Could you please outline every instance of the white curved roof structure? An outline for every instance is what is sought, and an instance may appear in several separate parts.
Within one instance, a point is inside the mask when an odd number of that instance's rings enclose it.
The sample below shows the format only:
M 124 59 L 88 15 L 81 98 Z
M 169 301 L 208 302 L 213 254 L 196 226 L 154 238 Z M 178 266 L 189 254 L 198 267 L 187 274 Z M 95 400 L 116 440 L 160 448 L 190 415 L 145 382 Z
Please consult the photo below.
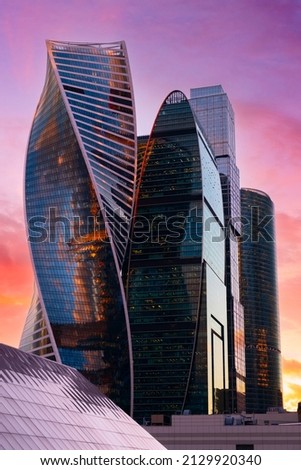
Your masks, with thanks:
M 0 433 L 0 449 L 9 449 L 13 450 L 24 449 L 38 450 L 103 449 L 107 450 L 114 449 L 124 450 L 143 449 L 165 449 L 162 445 L 109 399 L 100 393 L 98 389 L 80 374 L 77 370 L 14 348 L 0 344 L 0 367 L 2 379 L 2 392 L 1 411 L 2 423 Z

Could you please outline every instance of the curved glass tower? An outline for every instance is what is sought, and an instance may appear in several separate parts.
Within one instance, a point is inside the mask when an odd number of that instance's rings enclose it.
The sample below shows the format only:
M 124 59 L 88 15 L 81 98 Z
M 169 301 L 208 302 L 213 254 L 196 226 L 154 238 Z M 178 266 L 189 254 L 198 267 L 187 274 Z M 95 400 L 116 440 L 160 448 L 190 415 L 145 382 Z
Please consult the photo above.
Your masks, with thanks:
M 136 173 L 136 128 L 132 86 L 127 53 L 124 42 L 108 44 L 87 44 L 47 41 L 48 61 L 45 85 L 35 115 L 29 140 L 25 173 L 25 205 L 30 249 L 36 277 L 36 291 L 21 340 L 20 348 L 50 358 L 76 368 L 125 410 L 130 411 L 132 381 L 132 365 L 131 338 L 121 272 L 128 240 L 133 204 Z
M 227 315 L 226 306 L 224 221 L 222 195 L 219 175 L 213 156 L 199 128 L 187 99 L 181 92 L 176 91 L 170 94 L 161 106 L 146 148 L 141 166 L 136 199 L 135 218 L 130 249 L 128 277 L 126 281 L 133 350 L 134 374 L 134 418 L 141 422 L 156 413 L 168 415 L 189 410 L 193 413 L 210 413 L 223 412 L 225 408 L 225 391 L 228 387 L 227 362 Z M 141 151 L 145 145 L 142 138 Z
M 240 245 L 241 281 L 241 297 L 245 313 L 246 372 L 246 412 L 265 413 L 270 407 L 282 407 L 282 392 L 281 359 L 279 326 L 275 236 L 274 219 L 274 206 L 269 196 L 262 191 L 242 188 L 241 193 L 241 203 L 243 230 L 243 234 Z

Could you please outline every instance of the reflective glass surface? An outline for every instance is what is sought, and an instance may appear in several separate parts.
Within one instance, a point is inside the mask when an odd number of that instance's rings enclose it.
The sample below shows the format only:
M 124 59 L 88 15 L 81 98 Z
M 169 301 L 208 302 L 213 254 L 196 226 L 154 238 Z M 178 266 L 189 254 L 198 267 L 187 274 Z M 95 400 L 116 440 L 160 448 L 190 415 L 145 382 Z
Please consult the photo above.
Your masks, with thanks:
M 240 301 L 239 280 L 238 247 L 237 237 L 241 234 L 240 215 L 240 192 L 239 171 L 236 164 L 234 114 L 231 104 L 221 85 L 191 89 L 191 96 L 190 103 L 195 112 L 200 125 L 208 139 L 215 156 L 222 187 L 223 205 L 226 233 L 226 276 L 227 298 L 228 336 L 229 380 L 229 411 L 235 412 L 245 410 L 245 354 L 244 331 L 244 315 L 242 305 Z
M 282 385 L 280 339 L 279 326 L 278 301 L 276 262 L 276 246 L 274 220 L 274 206 L 269 196 L 262 192 L 250 189 L 241 189 L 241 203 L 244 226 L 240 246 L 241 280 L 241 296 L 245 313 L 246 370 L 246 404 L 247 412 L 265 413 L 269 407 L 282 407 Z
M 1 414 L 0 449 L 13 450 L 25 449 L 30 450 L 70 450 L 75 449 L 79 450 L 146 449 L 163 449 L 164 447 L 134 421 L 76 370 L 4 345 L 0 345 L 1 397 Z
M 47 358 L 49 359 L 56 360 L 55 351 L 56 346 L 54 341 L 51 337 L 47 325 L 47 319 L 45 315 L 39 299 L 36 287 L 35 287 L 32 301 L 26 320 L 22 334 L 20 345 L 20 348 L 24 351 L 29 351 Z
M 127 104 L 132 101 L 128 78 L 123 82 L 123 74 L 117 77 L 120 82 L 116 90 L 110 80 L 115 73 L 115 67 L 127 66 L 123 45 L 111 47 L 72 45 L 64 43 L 48 42 L 49 57 L 46 81 L 33 123 L 28 148 L 25 182 L 25 200 L 29 239 L 40 298 L 29 313 L 30 320 L 24 331 L 21 342 L 21 348 L 39 355 L 54 354 L 56 359 L 79 370 L 105 393 L 126 410 L 130 410 L 130 344 L 126 323 L 126 309 L 120 272 L 120 265 L 128 236 L 128 226 L 123 224 L 124 218 L 118 209 L 123 203 L 129 217 L 131 213 L 131 202 L 127 202 L 127 194 L 133 194 L 135 165 L 131 162 L 131 175 L 124 178 L 118 174 L 119 168 L 128 167 L 117 159 L 127 162 L 127 154 L 134 161 L 135 147 L 132 127 L 132 140 L 124 145 L 123 123 L 133 122 L 133 109 L 129 113 L 119 109 L 111 95 L 122 96 L 116 91 L 125 90 Z M 56 67 L 64 69 L 62 63 L 76 60 L 86 64 L 90 78 L 95 76 L 94 91 L 109 115 L 114 117 L 114 132 L 103 126 L 96 109 L 91 109 L 90 118 L 82 123 L 70 113 L 71 95 L 86 96 L 85 85 L 81 85 L 80 91 L 65 81 L 61 83 L 56 74 Z M 82 145 L 86 130 L 97 146 L 103 144 L 110 149 L 101 153 L 104 163 L 93 168 L 85 157 L 89 150 Z M 125 191 L 120 206 L 115 198 L 120 198 L 121 182 Z M 101 86 L 97 80 L 102 73 L 102 66 L 105 71 Z M 116 227 L 115 222 L 120 215 L 120 226 Z M 63 60 L 53 64 L 63 53 Z M 40 313 L 46 323 L 40 324 Z M 111 156 L 115 163 L 109 168 Z M 103 180 L 103 186 L 93 182 Z M 109 81 L 111 85 L 110 93 L 107 88 Z M 48 347 L 49 338 L 53 351 Z M 88 109 L 85 101 L 82 108 Z
M 215 86 L 203 87 L 191 89 L 191 97 L 190 102 L 205 133 L 216 157 L 219 156 L 227 155 L 235 157 L 235 140 L 234 115 L 232 107 L 226 94 L 221 86 Z
M 222 347 L 226 349 L 226 305 L 224 279 L 224 241 L 223 236 L 218 249 L 213 246 L 212 237 L 216 236 L 216 229 L 223 231 L 223 217 L 221 188 L 217 169 L 207 144 L 196 124 L 188 101 L 181 92 L 173 92 L 165 101 L 160 109 L 147 145 L 145 137 L 140 139 L 140 158 L 144 149 L 143 161 L 138 163 L 139 174 L 137 200 L 130 253 L 129 270 L 126 280 L 133 349 L 134 373 L 134 418 L 141 422 L 156 413 L 168 415 L 188 409 L 194 413 L 212 413 L 216 402 L 212 384 L 211 332 L 216 326 L 209 322 L 212 314 L 221 322 L 218 326 Z M 215 368 L 218 386 L 223 383 L 222 395 L 227 385 L 225 353 L 221 365 L 219 352 L 217 352 L 219 366 Z M 216 285 L 207 296 L 207 270 L 211 270 Z M 219 296 L 221 306 L 215 305 L 211 296 Z M 206 224 L 208 212 L 213 222 Z M 208 232 L 203 235 L 208 224 Z M 220 334 L 221 326 L 224 332 Z
M 49 48 L 52 59 L 55 65 L 76 125 L 81 142 L 84 147 L 96 184 L 96 190 L 100 196 L 111 234 L 114 249 L 120 266 L 122 265 L 127 244 L 133 205 L 135 175 L 136 171 L 136 154 L 135 119 L 130 72 L 126 48 L 123 42 L 114 44 L 102 45 L 86 45 L 49 42 Z

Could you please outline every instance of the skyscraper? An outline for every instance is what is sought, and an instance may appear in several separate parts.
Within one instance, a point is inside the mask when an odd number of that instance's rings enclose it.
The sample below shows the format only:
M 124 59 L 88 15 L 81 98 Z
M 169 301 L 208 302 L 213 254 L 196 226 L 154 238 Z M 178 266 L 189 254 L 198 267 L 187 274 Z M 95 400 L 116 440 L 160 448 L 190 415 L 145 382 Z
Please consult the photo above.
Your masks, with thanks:
M 245 337 L 249 347 L 262 350 L 258 334 L 264 335 L 264 326 L 258 326 L 256 342 L 251 336 L 254 329 L 244 335 L 244 313 L 239 295 L 251 306 L 245 286 L 246 270 L 241 277 L 244 286 L 240 290 L 238 239 L 241 234 L 239 176 L 235 153 L 234 114 L 230 103 L 221 86 L 192 89 L 190 101 L 179 91 L 171 93 L 162 104 L 150 136 L 141 137 L 137 148 L 133 91 L 125 43 L 100 44 L 47 41 L 48 61 L 45 85 L 36 111 L 29 140 L 25 176 L 25 206 L 30 248 L 35 273 L 36 287 L 20 343 L 20 348 L 76 368 L 126 411 L 132 413 L 135 404 L 135 418 L 141 420 L 155 413 L 171 414 L 188 410 L 194 413 L 214 413 L 245 410 Z M 279 345 L 269 343 L 264 337 L 267 364 L 273 364 L 268 384 L 281 401 Z M 265 317 L 266 325 L 276 338 L 277 305 Z M 244 271 L 251 251 L 243 245 L 241 258 Z M 256 316 L 254 304 L 247 314 L 248 328 Z M 272 297 L 277 284 L 270 279 Z M 263 264 L 274 258 L 272 251 Z M 260 364 L 264 363 L 263 355 L 257 355 Z M 250 377 L 255 370 L 248 364 Z M 248 403 L 248 410 L 258 410 Z M 255 265 L 255 255 L 249 261 Z
M 212 413 L 223 412 L 225 408 L 225 391 L 228 387 L 227 340 L 224 221 L 221 186 L 215 160 L 195 119 L 187 98 L 178 90 L 168 96 L 161 106 L 148 142 L 145 147 L 145 139 L 141 139 L 141 153 L 146 147 L 140 167 L 132 239 L 129 253 L 129 269 L 126 281 L 133 350 L 134 376 L 134 418 L 140 421 L 157 413 L 168 415 L 187 410 L 193 413 Z
M 48 58 L 46 80 L 34 118 L 28 146 L 25 176 L 25 204 L 30 250 L 35 272 L 36 290 L 21 340 L 20 348 L 50 358 L 76 368 L 125 410 L 130 411 L 132 384 L 131 338 L 121 272 L 127 244 L 133 205 L 136 173 L 136 127 L 131 79 L 126 48 L 123 42 L 108 44 L 87 44 L 47 41 Z
M 190 103 L 196 114 L 198 120 L 213 150 L 222 185 L 225 224 L 227 228 L 226 249 L 226 275 L 227 297 L 228 339 L 229 379 L 229 405 L 230 411 L 243 411 L 245 407 L 245 355 L 244 332 L 244 317 L 243 308 L 240 298 L 238 252 L 238 238 L 241 232 L 240 219 L 240 192 L 239 172 L 236 162 L 234 114 L 231 104 L 222 87 L 218 85 L 191 89 Z
M 246 366 L 246 408 L 247 412 L 265 413 L 270 407 L 282 407 L 282 391 L 281 360 L 279 326 L 275 236 L 274 217 L 274 208 L 273 203 L 268 195 L 261 191 L 243 188 L 241 192 L 241 203 L 243 230 L 240 246 L 241 280 L 241 298 L 244 306 L 245 318 Z

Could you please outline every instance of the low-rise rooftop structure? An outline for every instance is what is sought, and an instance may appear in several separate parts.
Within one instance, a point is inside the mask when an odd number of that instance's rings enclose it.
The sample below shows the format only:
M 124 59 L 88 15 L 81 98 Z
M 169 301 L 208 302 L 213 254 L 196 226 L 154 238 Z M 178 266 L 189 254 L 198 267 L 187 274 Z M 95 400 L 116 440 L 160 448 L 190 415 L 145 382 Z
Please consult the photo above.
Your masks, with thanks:
M 237 414 L 221 415 L 190 415 L 187 411 L 186 415 L 172 415 L 170 425 L 165 425 L 161 414 L 156 419 L 152 418 L 149 425 L 144 428 L 168 449 L 185 450 L 241 450 L 245 449 L 264 450 L 301 450 L 301 424 L 298 420 L 298 412 L 287 412 L 281 410 L 258 414 Z

